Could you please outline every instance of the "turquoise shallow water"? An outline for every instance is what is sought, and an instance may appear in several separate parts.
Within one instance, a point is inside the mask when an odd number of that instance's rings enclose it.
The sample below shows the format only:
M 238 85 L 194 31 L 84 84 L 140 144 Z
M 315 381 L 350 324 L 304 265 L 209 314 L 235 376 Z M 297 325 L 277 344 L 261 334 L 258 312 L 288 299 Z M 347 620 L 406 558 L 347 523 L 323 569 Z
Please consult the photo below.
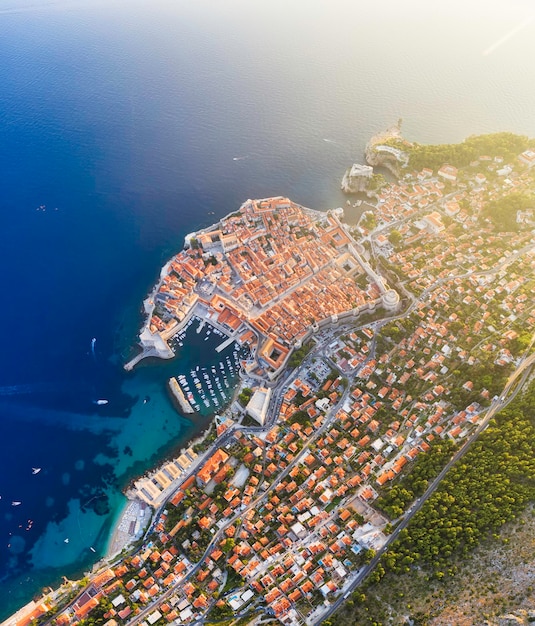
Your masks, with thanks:
M 0 375 L 0 620 L 63 574 L 73 576 L 85 570 L 105 549 L 109 530 L 124 502 L 119 490 L 193 435 L 209 418 L 184 419 L 172 408 L 163 381 L 194 360 L 207 363 L 213 356 L 208 343 L 185 349 L 175 363 L 147 363 L 129 375 L 121 369 L 141 323 L 140 306 L 165 261 L 182 246 L 184 235 L 236 209 L 247 198 L 282 194 L 314 209 L 343 205 L 338 183 L 348 163 L 360 159 L 368 136 L 403 117 L 406 136 L 424 142 L 456 141 L 472 133 L 509 130 L 535 136 L 535 86 L 530 79 L 535 51 L 530 0 L 424 2 L 387 0 L 375 6 L 358 0 L 257 1 L 169 0 L 6 0 L 0 8 L 0 193 L 2 285 Z M 98 398 L 108 398 L 109 404 L 97 408 Z M 31 467 L 42 467 L 41 473 L 32 476 Z

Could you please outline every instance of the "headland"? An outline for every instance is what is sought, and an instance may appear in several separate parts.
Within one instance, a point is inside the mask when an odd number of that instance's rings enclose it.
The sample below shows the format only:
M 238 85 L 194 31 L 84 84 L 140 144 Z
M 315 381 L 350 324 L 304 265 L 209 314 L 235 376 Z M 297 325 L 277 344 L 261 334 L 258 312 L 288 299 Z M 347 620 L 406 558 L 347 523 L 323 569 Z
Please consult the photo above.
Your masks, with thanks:
M 260 380 L 275 381 L 287 364 L 294 350 L 299 349 L 315 332 L 329 324 L 356 318 L 365 311 L 373 311 L 377 305 L 391 306 L 395 300 L 384 279 L 375 272 L 364 257 L 362 249 L 339 218 L 344 210 L 338 209 L 324 213 L 301 207 L 287 198 L 276 197 L 258 200 L 248 200 L 235 212 L 228 215 L 210 228 L 186 236 L 186 248 L 164 266 L 158 283 L 145 303 L 147 318 L 138 338 L 142 352 L 124 366 L 128 371 L 148 355 L 171 359 L 174 353 L 168 343 L 195 316 L 225 333 L 229 340 L 249 347 L 250 357 L 241 364 L 245 373 Z

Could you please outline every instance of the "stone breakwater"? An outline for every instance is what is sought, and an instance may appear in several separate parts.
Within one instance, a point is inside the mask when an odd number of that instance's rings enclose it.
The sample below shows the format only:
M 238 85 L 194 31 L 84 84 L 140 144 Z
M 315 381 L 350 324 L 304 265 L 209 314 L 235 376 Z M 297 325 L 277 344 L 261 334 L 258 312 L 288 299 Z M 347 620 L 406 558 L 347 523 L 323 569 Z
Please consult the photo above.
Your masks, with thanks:
M 177 401 L 182 409 L 185 413 L 190 414 L 194 413 L 194 409 L 186 398 L 178 382 L 175 377 L 171 377 L 168 382 L 169 388 L 174 397 Z

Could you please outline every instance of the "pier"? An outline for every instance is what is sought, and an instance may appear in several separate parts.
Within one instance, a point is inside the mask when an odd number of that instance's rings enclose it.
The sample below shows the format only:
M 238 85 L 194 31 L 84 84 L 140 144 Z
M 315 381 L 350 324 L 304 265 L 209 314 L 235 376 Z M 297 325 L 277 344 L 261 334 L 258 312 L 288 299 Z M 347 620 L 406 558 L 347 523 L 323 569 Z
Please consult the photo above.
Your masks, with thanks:
M 143 359 L 149 357 L 154 357 L 164 359 L 171 359 L 175 356 L 174 353 L 160 334 L 151 334 L 148 328 L 145 328 L 140 335 L 140 344 L 142 347 L 142 352 L 136 356 L 123 366 L 126 371 L 130 371 Z
M 143 351 L 128 362 L 124 365 L 124 369 L 127 371 L 131 371 L 141 360 L 147 356 L 144 351 Z
M 232 344 L 236 340 L 235 336 L 229 336 L 226 340 L 215 348 L 215 351 L 218 353 L 222 352 L 225 349 Z

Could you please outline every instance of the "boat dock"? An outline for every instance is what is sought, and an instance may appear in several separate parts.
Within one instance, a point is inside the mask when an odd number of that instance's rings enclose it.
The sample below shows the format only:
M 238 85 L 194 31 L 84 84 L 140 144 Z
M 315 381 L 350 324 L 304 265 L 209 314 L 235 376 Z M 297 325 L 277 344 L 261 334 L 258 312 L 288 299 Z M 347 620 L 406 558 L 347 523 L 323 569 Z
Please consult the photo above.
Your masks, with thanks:
M 150 357 L 154 357 L 164 359 L 170 359 L 174 357 L 174 353 L 164 339 L 158 334 L 152 335 L 146 327 L 140 335 L 141 339 L 140 344 L 143 350 L 127 363 L 123 366 L 126 371 L 130 371 L 143 359 Z
M 146 353 L 142 352 L 141 353 L 137 355 L 123 366 L 126 371 L 131 371 L 135 366 L 138 363 L 144 358 L 146 357 Z
M 234 336 L 229 336 L 226 340 L 215 348 L 215 350 L 218 354 L 224 350 L 232 344 L 236 340 Z
M 184 395 L 181 387 L 176 378 L 173 377 L 169 379 L 169 386 L 172 393 L 178 402 L 181 408 L 185 413 L 190 414 L 194 413 L 194 409 Z

